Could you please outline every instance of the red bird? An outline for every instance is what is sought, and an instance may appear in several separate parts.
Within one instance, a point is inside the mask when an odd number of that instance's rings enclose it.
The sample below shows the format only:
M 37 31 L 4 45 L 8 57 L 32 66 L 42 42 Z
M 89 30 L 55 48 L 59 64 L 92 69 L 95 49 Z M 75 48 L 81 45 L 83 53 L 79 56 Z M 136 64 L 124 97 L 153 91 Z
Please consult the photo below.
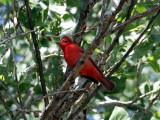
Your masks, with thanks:
M 96 64 L 93 60 L 92 58 L 89 58 L 86 63 L 82 70 L 80 71 L 80 75 L 84 76 L 84 77 L 88 78 L 93 81 L 93 82 L 98 83 L 97 81 L 98 81 L 105 87 L 108 92 L 114 91 L 113 90 L 115 87 L 115 83 L 108 79 L 104 77 L 102 73 L 96 65 Z M 60 45 L 60 46 L 64 53 L 64 56 L 65 60 L 69 66 L 73 69 L 76 65 L 78 61 L 81 57 L 84 52 L 84 50 L 73 42 L 69 37 L 66 37 L 61 40 L 61 41 L 55 43 L 59 45 Z

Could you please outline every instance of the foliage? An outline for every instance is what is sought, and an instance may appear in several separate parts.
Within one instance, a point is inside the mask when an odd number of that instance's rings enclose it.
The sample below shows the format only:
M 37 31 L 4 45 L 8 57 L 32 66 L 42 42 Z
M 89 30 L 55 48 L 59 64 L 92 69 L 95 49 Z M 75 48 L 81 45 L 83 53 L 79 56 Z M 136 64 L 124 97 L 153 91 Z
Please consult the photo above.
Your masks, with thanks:
M 116 83 L 116 89 L 112 92 L 108 94 L 103 87 L 90 102 L 89 105 L 95 105 L 102 101 L 105 101 L 105 96 L 106 96 L 119 101 L 131 101 L 137 98 L 137 80 L 139 80 L 139 96 L 151 91 L 154 90 L 154 92 L 143 98 L 138 101 L 137 105 L 147 108 L 151 102 L 155 97 L 160 89 L 159 87 L 160 83 L 160 28 L 160 15 L 159 15 L 152 26 L 146 33 L 134 50 L 127 58 L 117 71 L 112 75 L 111 79 Z M 13 99 L 19 104 L 18 90 L 19 89 L 25 110 L 44 110 L 44 104 L 43 100 L 31 104 L 31 102 L 38 98 L 42 97 L 40 79 L 38 73 L 38 66 L 36 65 L 37 61 L 35 55 L 31 34 L 26 36 L 16 37 L 16 39 L 11 39 L 12 47 L 8 41 L 4 44 L 0 44 L 0 92 L 5 100 L 9 109 L 12 110 L 17 119 L 23 118 L 23 114 L 17 115 L 17 108 Z M 72 35 L 74 32 L 79 19 L 84 1 L 80 0 L 75 1 L 71 0 L 67 0 L 66 3 L 62 0 L 35 0 L 30 2 L 29 0 L 31 9 L 33 22 L 35 28 L 38 28 L 38 32 L 47 35 Z M 67 65 L 63 59 L 63 55 L 59 54 L 59 49 L 55 42 L 60 40 L 60 38 L 53 37 L 51 41 L 42 36 L 43 35 L 35 34 L 40 48 L 41 56 L 44 69 L 44 77 L 48 93 L 53 93 L 57 91 L 64 82 L 64 76 Z M 26 8 L 24 2 L 20 0 L 15 5 L 13 10 L 13 1 L 9 0 L 1 0 L 0 3 L 2 14 L 0 14 L 0 42 L 6 39 L 3 29 L 2 22 L 4 22 L 4 26 L 10 34 L 9 37 L 15 36 L 23 33 L 29 31 L 29 27 Z M 100 67 L 106 74 L 108 69 L 114 66 L 123 56 L 140 34 L 143 31 L 153 15 L 153 14 L 132 23 L 127 27 L 120 37 L 119 41 L 111 53 L 106 65 Z M 115 105 L 105 106 L 98 108 L 92 110 L 88 109 L 87 116 L 89 120 L 103 119 L 116 120 L 127 120 L 131 118 L 135 120 L 139 119 L 142 115 L 143 111 L 134 106 L 123 106 L 119 107 Z M 108 47 L 112 42 L 116 35 L 116 32 L 113 35 L 107 36 L 99 47 L 95 51 L 92 57 L 98 61 L 106 51 Z M 159 3 L 158 0 L 153 1 L 149 1 L 141 1 L 135 5 L 131 15 L 134 16 L 150 9 Z M 102 5 L 102 1 L 99 1 L 94 7 L 90 13 L 88 20 L 88 28 L 94 26 L 99 22 L 100 12 Z M 152 106 L 149 113 L 145 118 L 145 120 L 156 120 L 160 119 L 160 102 L 158 99 L 157 103 Z M 93 40 L 97 32 L 97 29 L 90 30 L 83 37 L 82 46 L 85 50 Z M 121 14 L 117 15 L 117 22 L 125 22 L 128 7 Z M 1 114 L 6 112 L 1 98 L 0 103 Z M 34 114 L 26 114 L 27 119 L 35 119 L 35 111 Z M 0 117 L 1 120 L 10 119 L 10 117 L 8 113 Z M 18 84 L 19 88 L 17 88 L 17 84 L 15 74 L 17 74 L 18 78 Z M 11 53 L 11 47 L 13 48 L 14 54 Z M 15 73 L 15 65 L 16 64 L 17 72 Z M 107 10 L 110 10 L 109 6 L 107 6 Z M 141 68 L 137 68 L 139 64 Z

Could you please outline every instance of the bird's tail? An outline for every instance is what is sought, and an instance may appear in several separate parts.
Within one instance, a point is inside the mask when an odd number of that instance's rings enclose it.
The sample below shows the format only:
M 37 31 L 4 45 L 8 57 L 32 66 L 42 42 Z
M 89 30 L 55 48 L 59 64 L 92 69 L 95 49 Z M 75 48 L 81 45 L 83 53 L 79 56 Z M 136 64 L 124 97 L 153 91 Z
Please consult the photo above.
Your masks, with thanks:
M 114 91 L 113 90 L 115 87 L 116 86 L 114 82 L 104 77 L 100 82 L 108 92 Z

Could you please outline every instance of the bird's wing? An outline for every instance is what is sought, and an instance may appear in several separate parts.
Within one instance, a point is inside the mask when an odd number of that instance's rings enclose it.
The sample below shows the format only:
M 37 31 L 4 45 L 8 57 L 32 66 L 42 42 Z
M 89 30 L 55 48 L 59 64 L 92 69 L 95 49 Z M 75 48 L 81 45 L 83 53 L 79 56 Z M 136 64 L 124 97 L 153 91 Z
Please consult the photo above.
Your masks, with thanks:
M 103 74 L 101 70 L 97 67 L 96 62 L 90 57 L 89 59 L 96 68 L 101 74 Z M 80 50 L 83 54 L 84 52 L 84 51 L 80 46 Z

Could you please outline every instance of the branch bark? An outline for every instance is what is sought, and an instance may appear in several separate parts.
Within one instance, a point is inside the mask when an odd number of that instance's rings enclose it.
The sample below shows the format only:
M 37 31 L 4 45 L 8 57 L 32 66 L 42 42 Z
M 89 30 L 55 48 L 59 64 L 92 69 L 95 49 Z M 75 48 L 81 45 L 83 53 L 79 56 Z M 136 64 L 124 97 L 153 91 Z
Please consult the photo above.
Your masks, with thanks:
M 90 12 L 94 6 L 99 0 L 85 0 L 84 2 L 83 9 L 80 14 L 79 22 L 78 23 L 77 27 L 75 31 L 75 33 L 79 33 L 75 35 L 73 39 L 76 43 L 80 45 L 82 39 L 82 35 L 83 36 L 85 32 L 83 31 L 85 31 L 87 26 L 87 22 L 89 15 Z
M 79 72 L 83 67 L 85 63 L 90 56 L 96 48 L 102 41 L 104 37 L 109 35 L 118 30 L 119 30 L 125 26 L 126 26 L 139 19 L 149 15 L 159 9 L 160 9 L 160 5 L 153 7 L 152 9 L 148 11 L 138 15 L 117 26 L 107 31 L 106 30 L 107 26 L 108 28 L 109 26 L 111 22 L 110 22 L 105 26 L 103 27 L 106 28 L 100 31 L 99 31 L 91 45 L 90 45 L 80 59 L 75 67 L 71 72 L 71 73 L 65 82 L 62 86 L 59 91 L 64 91 L 68 89 L 73 82 L 76 77 L 77 77 Z M 41 120 L 47 119 L 50 115 L 51 113 L 58 103 L 58 100 L 60 100 L 63 94 L 55 96 L 54 97 L 52 101 L 47 108 L 43 113 L 40 119 Z M 75 112 L 73 116 L 78 114 L 83 108 L 86 104 L 87 105 L 90 100 L 97 92 L 101 87 L 101 85 L 99 85 L 97 89 L 94 91 L 80 110 Z M 114 12 L 113 15 L 109 20 L 112 20 L 116 14 Z M 118 6 L 118 10 L 116 12 L 117 14 L 120 9 Z M 112 73 L 113 74 L 115 71 Z
M 38 70 L 40 78 L 41 85 L 42 89 L 43 96 L 47 95 L 47 92 L 45 82 L 43 71 L 43 67 L 41 58 L 38 44 L 35 33 L 33 31 L 32 33 L 32 37 L 35 49 L 36 56 L 38 65 Z M 34 30 L 33 20 L 32 19 L 32 15 L 28 0 L 25 0 L 25 4 L 26 6 L 27 12 L 29 23 L 30 30 Z M 49 103 L 48 98 L 45 98 L 44 100 L 45 104 L 46 108 Z
M 154 15 L 150 21 L 147 26 L 143 31 L 138 38 L 132 45 L 127 52 L 122 58 L 119 63 L 116 64 L 112 70 L 108 75 L 107 78 L 110 78 L 113 73 L 117 70 L 127 57 L 129 54 L 133 49 L 141 38 L 149 28 L 150 26 L 158 15 L 159 15 L 160 11 L 160 10 L 155 14 L 157 15 Z M 74 119 L 75 116 L 86 106 L 93 97 L 98 91 L 102 86 L 103 85 L 99 85 L 95 90 L 88 98 L 86 101 L 81 107 L 77 109 L 78 110 L 74 112 L 69 118 L 70 119 Z

